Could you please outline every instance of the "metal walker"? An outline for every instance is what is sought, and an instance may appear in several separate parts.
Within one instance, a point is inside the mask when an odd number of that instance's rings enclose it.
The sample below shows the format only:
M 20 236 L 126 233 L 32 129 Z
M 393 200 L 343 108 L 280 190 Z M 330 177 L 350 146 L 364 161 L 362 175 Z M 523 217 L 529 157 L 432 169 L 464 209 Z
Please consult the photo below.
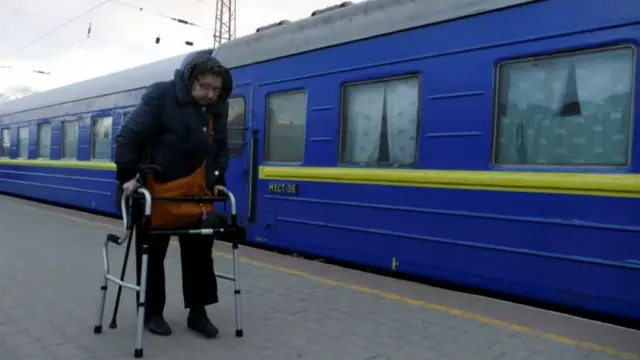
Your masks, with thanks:
M 149 245 L 147 235 L 160 234 L 177 235 L 194 234 L 208 236 L 213 236 L 217 239 L 230 241 L 232 245 L 233 271 L 232 275 L 216 273 L 216 277 L 234 282 L 235 314 L 235 337 L 243 337 L 243 330 L 241 324 L 241 293 L 238 276 L 239 270 L 239 260 L 238 251 L 239 243 L 246 239 L 246 232 L 244 228 L 238 225 L 235 198 L 231 192 L 226 191 L 227 196 L 195 197 L 155 197 L 143 186 L 144 173 L 152 169 L 159 169 L 154 166 L 141 166 L 140 171 L 136 178 L 139 185 L 130 195 L 123 194 L 120 202 L 125 233 L 122 237 L 112 234 L 107 235 L 102 252 L 104 264 L 104 274 L 102 282 L 100 300 L 94 334 L 102 334 L 102 326 L 106 301 L 106 295 L 109 282 L 117 283 L 118 288 L 113 316 L 109 325 L 112 330 L 118 327 L 116 319 L 123 287 L 134 291 L 139 294 L 137 306 L 138 314 L 134 358 L 143 358 L 143 339 L 147 274 Z M 216 227 L 180 230 L 155 230 L 150 227 L 152 200 L 160 200 L 167 201 L 216 202 L 229 201 L 231 209 L 229 217 L 230 221 Z M 136 232 L 144 232 L 145 236 L 138 237 L 141 241 L 141 261 L 140 284 L 136 285 L 124 282 L 131 243 Z M 110 273 L 108 247 L 110 243 L 120 246 L 127 242 L 122 270 L 119 279 Z M 144 210 L 141 222 L 137 226 L 132 217 L 133 199 L 143 200 Z

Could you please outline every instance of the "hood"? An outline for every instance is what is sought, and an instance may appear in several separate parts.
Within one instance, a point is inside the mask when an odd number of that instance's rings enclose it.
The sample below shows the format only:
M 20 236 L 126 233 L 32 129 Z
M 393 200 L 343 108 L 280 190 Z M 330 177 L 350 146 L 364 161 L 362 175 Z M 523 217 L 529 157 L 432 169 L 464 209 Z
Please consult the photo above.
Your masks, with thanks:
M 194 57 L 202 55 L 208 55 L 210 56 L 213 52 L 213 48 L 208 49 L 200 50 L 186 54 L 181 63 L 180 68 L 182 70 L 184 70 L 188 62 L 190 62 Z
M 178 92 L 179 99 L 184 102 L 188 102 L 189 98 L 193 99 L 189 91 L 187 81 L 187 80 L 197 64 L 206 64 L 214 67 L 214 72 L 220 76 L 222 81 L 222 89 L 218 97 L 219 101 L 226 101 L 230 96 L 233 89 L 233 80 L 230 71 L 215 58 L 211 56 L 209 52 L 202 51 L 200 52 L 188 55 L 183 62 L 181 68 L 175 71 L 174 79 L 176 83 L 176 88 Z

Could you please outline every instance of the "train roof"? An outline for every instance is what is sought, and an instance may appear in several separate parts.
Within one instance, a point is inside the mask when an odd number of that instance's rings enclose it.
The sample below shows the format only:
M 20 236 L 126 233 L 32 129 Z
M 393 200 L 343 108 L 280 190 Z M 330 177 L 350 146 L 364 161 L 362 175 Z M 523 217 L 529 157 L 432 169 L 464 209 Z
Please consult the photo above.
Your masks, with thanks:
M 329 8 L 317 10 L 309 17 L 295 22 L 282 21 L 259 29 L 254 33 L 225 43 L 215 49 L 203 49 L 54 89 L 38 93 L 0 104 L 0 116 L 126 91 L 141 89 L 155 82 L 170 79 L 174 70 L 180 67 L 184 61 L 195 53 L 205 51 L 212 52 L 227 67 L 233 68 L 313 50 L 422 26 L 541 0 L 369 0 L 355 4 L 347 2 Z
M 474 15 L 505 8 L 544 0 L 369 0 L 355 4 L 345 3 L 325 9 L 317 10 L 309 17 L 293 22 L 285 20 L 269 25 L 267 29 L 259 29 L 255 33 L 223 44 L 214 51 L 214 55 L 224 64 L 231 67 L 241 66 L 368 38 Z
M 179 55 L 109 74 L 49 90 L 33 94 L 0 104 L 0 116 L 50 106 L 102 96 L 115 93 L 143 88 L 157 81 L 168 80 L 172 78 L 174 70 L 182 66 L 183 61 L 196 53 L 204 51 L 212 51 L 212 49 L 204 49 Z

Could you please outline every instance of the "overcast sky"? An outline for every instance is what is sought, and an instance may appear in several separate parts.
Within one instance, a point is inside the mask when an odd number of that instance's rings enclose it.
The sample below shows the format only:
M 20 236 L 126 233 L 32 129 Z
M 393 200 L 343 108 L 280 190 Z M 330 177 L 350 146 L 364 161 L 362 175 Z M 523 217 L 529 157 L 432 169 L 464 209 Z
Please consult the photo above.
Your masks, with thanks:
M 0 92 L 9 87 L 23 85 L 45 90 L 194 50 L 211 46 L 216 0 L 22 0 L 0 0 L 0 88 Z M 255 32 L 257 27 L 285 19 L 292 21 L 309 16 L 314 10 L 340 3 L 340 0 L 237 0 L 237 37 Z M 43 37 L 46 34 L 101 3 L 105 3 L 89 13 Z M 187 20 L 202 27 L 181 25 L 161 15 Z M 47 72 L 51 75 L 33 74 L 34 70 Z M 194 42 L 193 48 L 184 44 L 186 40 Z M 160 45 L 155 45 L 155 39 L 159 35 L 161 39 Z M 91 23 L 91 35 L 87 37 L 88 28 Z

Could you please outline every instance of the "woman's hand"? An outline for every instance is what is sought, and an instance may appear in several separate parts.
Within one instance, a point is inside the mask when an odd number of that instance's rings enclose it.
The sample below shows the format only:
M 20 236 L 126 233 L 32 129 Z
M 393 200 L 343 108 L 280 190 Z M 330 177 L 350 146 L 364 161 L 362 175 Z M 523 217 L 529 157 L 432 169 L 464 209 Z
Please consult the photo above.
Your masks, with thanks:
M 137 183 L 136 185 L 136 180 L 135 178 L 128 181 L 124 184 L 123 185 L 123 189 L 126 194 L 129 195 L 135 190 Z

